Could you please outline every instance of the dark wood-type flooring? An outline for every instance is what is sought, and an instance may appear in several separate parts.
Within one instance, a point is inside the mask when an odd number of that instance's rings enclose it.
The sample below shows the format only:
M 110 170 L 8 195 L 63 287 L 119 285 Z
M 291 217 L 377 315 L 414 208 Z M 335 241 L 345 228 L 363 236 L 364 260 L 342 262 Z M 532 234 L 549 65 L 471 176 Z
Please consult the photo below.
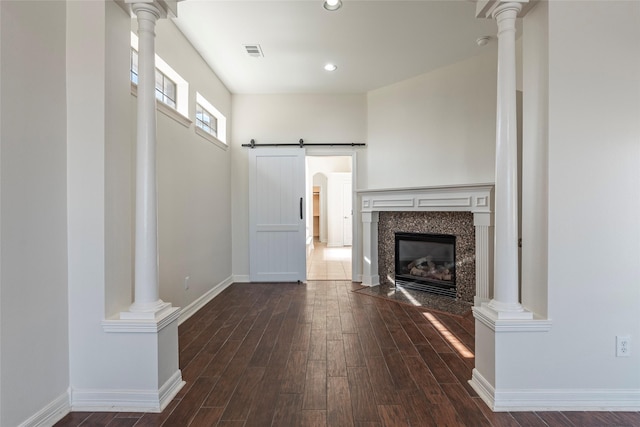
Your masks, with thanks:
M 150 426 L 277 426 L 350 426 L 359 427 L 414 426 L 520 427 L 531 426 L 640 426 L 640 412 L 530 412 L 492 413 L 468 385 L 474 363 L 474 320 L 469 316 L 463 318 L 446 315 L 350 291 L 359 285 L 344 281 L 317 281 L 306 284 L 234 284 L 179 327 L 180 366 L 186 385 L 161 414 L 71 412 L 55 426 L 145 427 Z

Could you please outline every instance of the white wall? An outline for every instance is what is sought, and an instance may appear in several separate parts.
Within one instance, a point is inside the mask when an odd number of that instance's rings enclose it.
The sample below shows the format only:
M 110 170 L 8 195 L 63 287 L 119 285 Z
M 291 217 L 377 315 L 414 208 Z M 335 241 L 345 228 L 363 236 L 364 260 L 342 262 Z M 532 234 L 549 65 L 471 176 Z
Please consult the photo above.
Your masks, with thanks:
M 556 401 L 578 394 L 583 404 L 606 407 L 613 403 L 638 408 L 640 404 L 640 353 L 637 349 L 640 336 L 640 225 L 638 218 L 640 202 L 640 72 L 640 3 L 619 1 L 548 2 L 548 261 L 548 314 L 553 323 L 550 333 L 513 334 L 496 356 L 505 371 L 498 380 L 505 389 L 533 389 L 557 392 Z M 528 64 L 525 72 L 524 97 L 541 89 L 537 83 L 546 76 L 529 77 L 543 71 L 536 65 Z M 615 358 L 615 335 L 630 335 L 632 339 L 632 357 Z M 545 31 L 546 13 L 538 13 L 524 19 L 538 20 L 537 25 L 529 25 L 539 43 L 545 44 L 545 38 L 534 32 Z M 535 55 L 544 55 L 544 45 L 537 45 Z M 546 102 L 544 93 L 539 100 Z
M 129 130 L 133 124 L 126 96 L 129 90 L 126 73 L 107 74 L 107 64 L 113 60 L 115 64 L 126 65 L 127 30 L 130 24 L 128 16 L 113 2 L 68 2 L 66 24 L 67 34 L 67 169 L 69 285 L 69 331 L 70 385 L 72 392 L 79 389 L 127 388 L 142 385 L 138 378 L 130 378 L 131 384 L 120 383 L 120 361 L 113 353 L 123 353 L 117 338 L 103 332 L 101 322 L 106 316 L 106 309 L 124 309 L 131 296 L 131 264 L 120 265 L 125 271 L 110 270 L 113 285 L 115 277 L 124 277 L 125 283 L 113 288 L 107 286 L 107 261 L 113 267 L 126 262 L 118 259 L 113 245 L 118 238 L 124 239 L 124 255 L 131 253 L 131 224 L 129 215 L 122 218 L 122 223 L 126 228 L 116 228 L 118 217 L 106 218 L 108 200 L 112 203 L 110 215 L 115 215 L 115 209 L 129 211 L 132 204 L 127 198 L 131 195 L 131 181 L 124 182 L 124 209 L 115 206 L 123 200 L 113 191 L 114 175 L 107 175 L 106 170 L 110 167 L 122 166 L 124 177 L 130 176 L 130 136 L 119 142 L 107 139 L 107 124 Z M 121 144 L 125 144 L 124 150 L 129 151 L 119 165 L 111 154 L 116 154 Z M 124 122 L 117 121 L 116 111 L 119 107 L 127 112 Z M 107 28 L 113 37 L 107 41 Z M 121 49 L 110 50 L 119 44 Z M 117 144 L 108 148 L 109 142 Z M 105 195 L 111 191 L 110 199 Z M 114 56 L 108 58 L 108 52 Z
M 105 302 L 104 312 L 107 317 L 119 312 L 130 305 L 133 297 L 133 249 L 135 196 L 133 183 L 135 178 L 134 141 L 132 137 L 136 128 L 132 116 L 132 110 L 129 106 L 131 95 L 127 89 L 131 77 L 126 71 L 129 67 L 129 56 L 125 53 L 130 45 L 130 36 L 127 30 L 131 21 L 123 10 L 110 2 L 106 2 L 105 18 L 108 22 L 103 26 L 106 33 L 104 44 L 104 58 L 108 59 L 100 63 L 104 68 L 104 76 L 106 87 L 104 113 L 104 127 L 100 124 L 100 128 L 104 133 L 104 147 L 97 150 L 104 151 L 104 165 L 100 167 L 100 172 L 104 174 L 104 212 Z M 79 158 L 79 163 L 83 164 L 83 159 Z M 101 111 L 101 107 L 92 110 Z M 100 115 L 96 120 L 101 121 Z
M 640 223 L 637 218 L 640 207 L 640 119 L 640 3 L 619 1 L 584 2 L 550 2 L 549 22 L 549 313 L 557 326 L 554 334 L 557 377 L 551 382 L 586 383 L 588 387 L 599 387 L 640 390 L 640 351 L 628 359 L 614 358 L 615 334 L 631 334 L 639 343 L 640 335 Z M 581 363 L 576 365 L 563 349 L 581 354 Z M 590 376 L 583 376 L 585 367 L 592 367 Z M 590 43 L 583 43 L 588 36 Z
M 231 151 L 223 149 L 195 133 L 195 123 L 187 128 L 160 112 L 157 117 L 158 151 L 158 202 L 160 281 L 160 298 L 177 306 L 186 306 L 220 283 L 232 275 L 231 242 Z M 189 95 L 190 119 L 195 120 L 195 103 L 196 91 L 200 93 L 231 121 L 231 94 L 170 20 L 159 20 L 156 29 L 156 53 L 190 83 Z M 189 290 L 184 290 L 184 279 L 189 276 Z
M 523 21 L 523 31 L 526 36 L 522 38 L 524 54 L 523 79 L 527 81 L 527 95 L 523 100 L 523 117 L 522 170 L 521 193 L 522 201 L 521 220 L 523 246 L 521 253 L 522 303 L 529 310 L 543 317 L 547 317 L 548 291 L 548 161 L 548 105 L 549 93 L 548 74 L 549 70 L 548 47 L 548 2 L 540 2 L 527 16 Z
M 384 188 L 494 182 L 497 53 L 494 43 L 485 47 L 486 53 L 462 62 L 401 82 L 368 93 L 368 147 L 362 154 L 366 159 L 358 171 L 359 188 Z
M 0 426 L 16 426 L 56 399 L 65 397 L 69 382 L 67 292 L 66 153 L 65 64 L 65 2 L 14 2 L 2 1 L 0 5 L 1 74 L 0 87 L 0 197 L 1 201 L 0 220 L 1 247 L 0 278 L 0 336 L 2 341 L 0 359 Z
M 236 277 L 245 278 L 249 275 L 248 248 L 248 231 L 249 227 L 248 210 L 248 188 L 247 149 L 240 146 L 249 143 L 252 138 L 258 143 L 295 143 L 301 138 L 310 143 L 332 142 L 337 143 L 366 142 L 366 95 L 233 95 L 232 122 L 232 173 L 231 184 L 232 188 L 233 246 L 233 272 Z

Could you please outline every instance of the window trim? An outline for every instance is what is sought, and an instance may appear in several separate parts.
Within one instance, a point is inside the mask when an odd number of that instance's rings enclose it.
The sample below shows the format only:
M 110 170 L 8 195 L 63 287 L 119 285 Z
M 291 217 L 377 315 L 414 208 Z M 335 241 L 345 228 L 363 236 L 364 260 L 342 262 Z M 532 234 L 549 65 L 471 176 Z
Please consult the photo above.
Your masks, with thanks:
M 229 148 L 227 144 L 219 140 L 218 138 L 197 126 L 195 128 L 195 133 L 208 141 L 212 143 L 216 146 L 226 151 Z

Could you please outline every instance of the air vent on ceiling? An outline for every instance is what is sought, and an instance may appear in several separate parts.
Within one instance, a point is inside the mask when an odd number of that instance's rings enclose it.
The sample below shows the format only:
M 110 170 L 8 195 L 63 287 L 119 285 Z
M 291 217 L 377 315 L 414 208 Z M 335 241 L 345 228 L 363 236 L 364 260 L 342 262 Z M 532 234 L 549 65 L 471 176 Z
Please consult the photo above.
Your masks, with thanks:
M 251 44 L 249 45 L 244 45 L 244 47 L 248 55 L 252 57 L 262 57 L 264 56 L 261 48 L 259 44 Z

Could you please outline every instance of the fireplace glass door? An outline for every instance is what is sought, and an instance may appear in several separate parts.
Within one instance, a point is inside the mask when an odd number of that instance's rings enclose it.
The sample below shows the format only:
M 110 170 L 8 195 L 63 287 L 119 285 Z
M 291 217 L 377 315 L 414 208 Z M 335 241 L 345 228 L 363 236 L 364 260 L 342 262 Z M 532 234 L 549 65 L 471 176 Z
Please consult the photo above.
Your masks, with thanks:
M 452 235 L 417 233 L 395 233 L 395 278 L 396 286 L 438 294 L 454 298 L 456 297 L 455 258 L 455 245 L 456 237 Z

